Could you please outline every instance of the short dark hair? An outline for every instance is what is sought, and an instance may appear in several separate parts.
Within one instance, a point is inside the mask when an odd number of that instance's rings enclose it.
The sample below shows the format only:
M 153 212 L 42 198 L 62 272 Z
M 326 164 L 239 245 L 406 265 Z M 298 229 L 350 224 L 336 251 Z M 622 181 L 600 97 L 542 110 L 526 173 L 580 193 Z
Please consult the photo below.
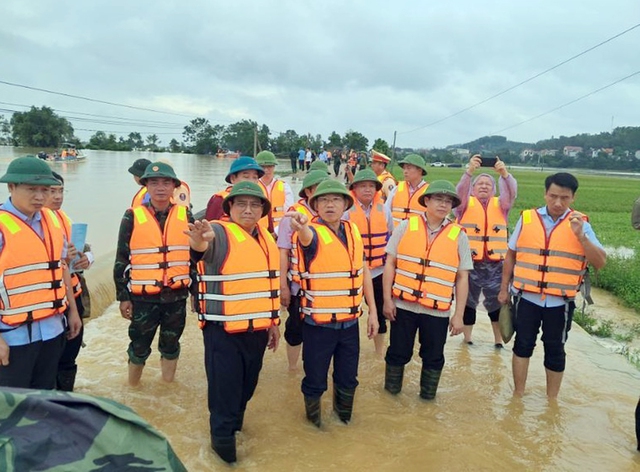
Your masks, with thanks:
M 551 185 L 554 184 L 560 187 L 567 188 L 571 190 L 573 195 L 577 190 L 579 185 L 576 177 L 569 173 L 563 172 L 550 175 L 545 179 L 545 190 L 548 191 Z
M 55 179 L 59 181 L 64 187 L 64 180 L 62 176 L 56 172 L 54 171 L 52 171 L 52 173 Z

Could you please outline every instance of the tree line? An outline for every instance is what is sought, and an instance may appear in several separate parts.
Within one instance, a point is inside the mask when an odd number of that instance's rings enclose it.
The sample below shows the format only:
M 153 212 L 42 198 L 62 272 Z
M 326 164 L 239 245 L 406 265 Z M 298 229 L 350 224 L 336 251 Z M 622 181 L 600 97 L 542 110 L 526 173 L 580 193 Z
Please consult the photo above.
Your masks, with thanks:
M 392 155 L 390 146 L 384 139 L 378 138 L 370 146 L 369 139 L 359 132 L 351 129 L 341 135 L 333 130 L 325 140 L 320 134 L 300 133 L 292 129 L 274 134 L 267 125 L 244 119 L 225 126 L 211 123 L 203 117 L 192 119 L 183 129 L 181 142 L 174 138 L 165 144 L 155 132 L 144 137 L 139 131 L 133 131 L 124 136 L 97 130 L 86 142 L 81 142 L 74 134 L 74 128 L 67 118 L 58 116 L 51 108 L 44 106 L 40 108 L 34 107 L 25 112 L 15 112 L 9 120 L 0 115 L 0 144 L 46 148 L 57 148 L 64 142 L 70 142 L 81 148 L 124 151 L 145 150 L 178 153 L 215 154 L 221 149 L 252 156 L 255 150 L 270 150 L 283 157 L 302 148 L 310 148 L 317 151 L 323 148 L 331 150 L 348 149 L 363 151 L 373 148 L 388 155 Z M 640 160 L 635 158 L 636 151 L 640 150 L 640 127 L 618 127 L 612 131 L 592 135 L 584 133 L 569 137 L 562 136 L 531 143 L 512 142 L 503 136 L 486 136 L 471 142 L 442 149 L 428 149 L 396 148 L 395 153 L 398 157 L 413 151 L 421 154 L 429 162 L 464 163 L 470 155 L 457 152 L 454 148 L 468 149 L 472 155 L 477 152 L 500 156 L 503 161 L 512 164 L 541 165 L 548 167 L 578 167 L 598 169 L 640 170 Z M 553 149 L 558 151 L 555 156 L 543 156 L 536 154 L 522 159 L 521 154 L 522 149 L 544 150 Z M 562 155 L 563 146 L 580 146 L 584 150 L 574 158 Z M 590 149 L 613 149 L 612 155 L 602 152 L 593 158 Z

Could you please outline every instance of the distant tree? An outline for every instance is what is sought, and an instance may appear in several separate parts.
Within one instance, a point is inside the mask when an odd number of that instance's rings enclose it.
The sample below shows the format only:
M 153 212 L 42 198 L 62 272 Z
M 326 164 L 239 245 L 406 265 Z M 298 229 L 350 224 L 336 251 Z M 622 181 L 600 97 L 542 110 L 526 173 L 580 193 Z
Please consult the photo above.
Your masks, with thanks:
M 144 142 L 140 133 L 138 132 L 133 132 L 129 133 L 127 142 L 131 149 L 139 149 L 143 148 L 144 144 Z
M 379 138 L 374 141 L 372 148 L 374 148 L 373 149 L 382 153 L 386 155 L 390 156 L 390 147 L 388 143 L 384 140 L 380 138 Z
M 4 115 L 0 115 L 0 144 L 7 145 L 11 144 L 11 126 L 9 120 L 5 119 Z
M 131 150 L 127 141 L 122 137 L 118 140 L 115 134 L 107 134 L 103 131 L 98 131 L 93 135 L 92 135 L 86 147 L 89 149 L 98 149 L 118 151 L 126 151 Z
M 151 134 L 153 135 L 148 135 L 146 138 L 147 145 L 149 150 L 153 151 L 157 150 L 159 142 L 160 142 L 159 137 L 155 134 Z
M 363 151 L 368 149 L 368 140 L 365 136 L 358 132 L 353 130 L 348 130 L 345 134 L 343 141 L 344 146 L 350 149 L 353 149 L 357 151 Z
M 324 142 L 320 134 L 318 134 L 314 136 L 308 135 L 308 144 L 307 144 L 309 148 L 316 152 L 323 148 L 324 144 Z
M 287 154 L 292 151 L 297 151 L 301 147 L 305 146 L 305 136 L 299 136 L 295 130 L 288 130 L 283 133 L 281 133 L 271 141 L 271 148 L 274 153 Z
M 329 135 L 328 140 L 326 144 L 328 148 L 340 148 L 343 146 L 343 142 L 341 136 L 337 133 L 335 131 L 331 131 L 333 132 Z
M 222 141 L 225 147 L 231 150 L 238 150 L 242 154 L 252 156 L 254 148 L 254 138 L 257 130 L 258 144 L 258 150 L 270 149 L 270 131 L 267 125 L 258 126 L 257 122 L 250 120 L 243 120 L 229 125 L 223 131 Z
M 66 119 L 55 114 L 51 108 L 44 106 L 42 108 L 32 107 L 28 112 L 15 112 L 12 117 L 10 123 L 12 131 L 12 137 L 16 144 L 21 146 L 44 147 L 57 147 L 62 143 L 73 139 L 74 130 L 70 122 Z
M 211 154 L 216 152 L 221 145 L 222 136 L 224 129 L 222 125 L 211 126 L 206 118 L 197 118 L 193 120 L 184 128 L 183 135 L 185 145 L 188 151 L 198 154 Z
M 182 148 L 181 144 L 174 138 L 169 142 L 169 151 L 173 153 L 181 152 Z

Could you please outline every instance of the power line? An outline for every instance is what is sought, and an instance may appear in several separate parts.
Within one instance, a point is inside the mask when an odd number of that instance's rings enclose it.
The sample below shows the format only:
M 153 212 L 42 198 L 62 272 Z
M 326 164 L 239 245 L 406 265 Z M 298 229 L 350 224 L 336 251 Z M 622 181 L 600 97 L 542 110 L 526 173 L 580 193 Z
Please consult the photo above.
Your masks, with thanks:
M 608 88 L 632 77 L 640 74 L 640 70 L 633 73 L 597 89 L 590 92 L 584 95 L 554 108 L 545 112 L 528 119 L 515 124 L 494 132 L 489 135 L 495 135 L 514 128 L 554 112 L 565 107 L 575 103 L 583 99 L 593 95 Z
M 83 100 L 96 103 L 100 103 L 115 106 L 131 109 L 139 110 L 162 114 L 192 118 L 192 116 L 178 113 L 162 111 L 144 107 L 140 107 L 91 98 L 44 89 L 21 84 L 14 83 L 2 80 L 0 80 L 0 84 L 32 90 L 57 95 Z
M 603 45 L 639 27 L 640 27 L 640 23 L 635 25 L 599 43 L 563 61 L 506 89 L 491 96 L 474 104 L 445 117 L 432 122 L 426 125 L 402 132 L 398 132 L 398 134 L 408 134 L 437 124 L 459 115 L 474 108 L 498 97 L 523 85 L 543 75 L 568 63 L 581 56 L 586 54 Z

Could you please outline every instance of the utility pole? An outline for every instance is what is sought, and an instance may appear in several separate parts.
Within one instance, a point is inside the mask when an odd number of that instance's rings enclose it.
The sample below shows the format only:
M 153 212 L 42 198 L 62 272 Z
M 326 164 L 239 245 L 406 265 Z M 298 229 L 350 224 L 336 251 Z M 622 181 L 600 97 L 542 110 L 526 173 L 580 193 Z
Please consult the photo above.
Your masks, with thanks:
M 396 141 L 397 131 L 394 131 L 393 143 L 392 148 L 392 155 L 391 157 L 392 161 L 395 161 L 395 151 Z
M 257 124 L 254 128 L 254 142 L 253 157 L 255 158 L 257 155 L 257 146 L 258 142 L 257 129 Z

